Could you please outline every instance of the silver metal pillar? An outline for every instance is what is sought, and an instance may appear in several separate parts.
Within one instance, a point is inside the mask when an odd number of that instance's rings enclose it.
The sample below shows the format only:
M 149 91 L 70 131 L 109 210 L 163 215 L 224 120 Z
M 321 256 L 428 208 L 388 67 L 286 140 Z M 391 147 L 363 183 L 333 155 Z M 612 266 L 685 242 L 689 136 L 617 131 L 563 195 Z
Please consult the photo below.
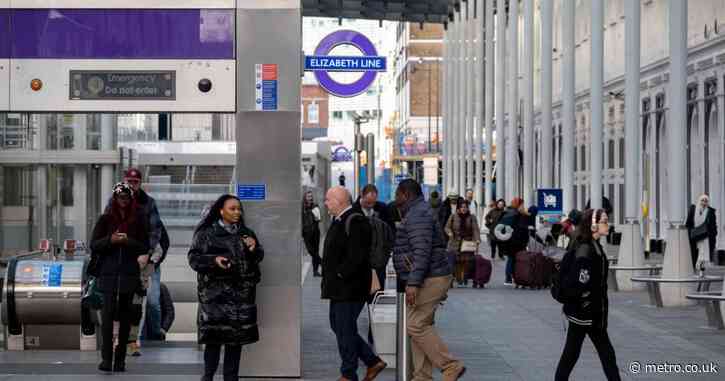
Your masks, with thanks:
M 73 226 L 73 237 L 65 237 L 71 239 L 75 239 L 87 242 L 88 230 L 88 205 L 86 201 L 86 197 L 88 189 L 87 182 L 88 165 L 78 165 L 73 167 L 73 189 L 72 187 L 73 200 L 72 217 L 74 221 Z M 74 139 L 74 151 L 83 151 L 87 149 L 88 114 L 76 114 L 74 117 L 73 135 Z M 60 244 L 60 240 L 56 243 Z
M 364 148 L 364 140 L 361 134 L 361 123 L 359 119 L 355 119 L 354 126 L 354 138 L 353 161 L 353 188 L 352 195 L 354 200 L 359 194 L 361 189 L 360 184 L 360 172 L 361 162 L 360 155 Z
M 641 266 L 644 262 L 643 241 L 639 223 L 640 177 L 640 80 L 640 36 L 641 4 L 637 1 L 625 2 L 625 164 L 625 224 L 619 228 L 622 230 L 622 238 L 618 258 L 618 264 L 625 266 Z M 621 274 L 617 271 L 617 284 L 620 290 L 627 291 L 644 287 L 631 282 L 631 274 Z
M 519 72 L 518 57 L 519 59 L 518 38 L 518 16 L 519 0 L 514 0 L 509 2 L 509 23 L 508 27 L 509 31 L 509 87 L 508 110 L 509 123 L 507 130 L 507 142 L 506 146 L 507 150 L 505 168 L 506 166 L 506 199 L 511 200 L 514 196 L 519 196 L 518 183 L 518 169 L 519 165 L 518 154 L 519 141 L 518 136 L 519 106 L 519 99 L 518 92 L 519 84 L 518 80 Z
M 375 184 L 375 135 L 372 133 L 368 133 L 366 137 L 365 146 L 367 164 L 366 168 L 367 184 Z
M 473 66 L 478 64 L 475 60 L 477 49 L 475 45 L 476 33 L 475 27 L 477 22 L 474 18 L 474 5 L 472 1 L 468 1 L 466 6 L 467 10 L 467 18 L 466 26 L 467 34 L 466 55 L 467 59 L 466 64 L 466 79 L 467 87 L 466 98 L 467 130 L 465 143 L 467 150 L 467 154 L 466 175 L 467 179 L 466 184 L 466 189 L 473 189 L 475 181 L 474 176 L 474 160 L 475 129 L 474 125 L 478 122 L 475 119 L 476 88 L 478 80 L 475 74 L 475 66 Z
M 496 123 L 496 165 L 497 169 L 496 174 L 496 192 L 497 198 L 506 198 L 506 173 L 505 169 L 506 163 L 505 131 L 506 119 L 505 112 L 506 96 L 505 92 L 506 86 L 506 27 L 507 19 L 506 8 L 504 2 L 500 0 L 496 2 L 496 62 L 495 68 L 496 74 L 495 113 Z
M 524 155 L 524 189 L 523 196 L 525 201 L 525 205 L 534 205 L 536 202 L 534 188 L 534 96 L 534 63 L 533 59 L 534 43 L 534 0 L 524 0 L 524 111 L 524 147 L 523 151 Z
M 475 164 L 474 198 L 479 208 L 476 212 L 476 216 L 481 216 L 485 204 L 483 201 L 482 187 L 483 167 L 482 146 L 484 142 L 483 130 L 484 126 L 483 120 L 484 84 L 486 78 L 484 78 L 484 25 L 484 0 L 478 0 L 476 3 L 476 19 L 474 20 L 475 52 L 475 76 L 476 80 L 475 113 L 475 124 L 474 128 L 476 137 L 474 150 Z
M 541 111 L 542 115 L 541 134 L 541 143 L 540 148 L 541 152 L 542 172 L 542 188 L 549 188 L 553 186 L 554 182 L 554 178 L 553 167 L 550 163 L 554 160 L 553 149 L 552 94 L 552 89 L 553 73 L 552 69 L 553 53 L 553 1 L 543 1 L 541 4 L 541 23 L 542 27 L 541 36 L 541 63 L 542 67 L 541 72 Z
M 486 146 L 485 185 L 485 201 L 479 205 L 485 207 L 493 198 L 493 185 L 492 181 L 493 157 L 493 146 L 494 110 L 494 63 L 495 59 L 494 52 L 494 0 L 487 0 L 485 4 L 485 73 L 485 142 Z M 500 81 L 496 79 L 496 84 Z
M 563 137 L 561 159 L 561 181 L 563 192 L 563 206 L 565 213 L 575 207 L 575 201 L 573 196 L 574 174 L 574 157 L 575 109 L 575 15 L 576 1 L 563 1 L 563 10 L 562 21 L 563 59 L 561 71 L 562 83 L 562 111 Z
M 680 0 L 669 0 L 670 77 L 668 98 L 669 118 L 667 125 L 667 163 L 669 174 L 667 213 L 667 252 L 664 259 L 663 275 L 669 277 L 681 277 L 693 274 L 692 262 L 687 231 L 684 226 L 687 204 L 685 188 L 686 153 L 685 149 L 687 117 L 687 67 L 688 3 Z M 685 297 L 691 290 L 691 286 L 683 285 L 661 285 L 664 306 L 674 306 L 691 304 Z
M 592 33 L 591 42 L 591 134 L 590 159 L 591 167 L 590 192 L 591 208 L 602 208 L 602 155 L 603 149 L 602 145 L 603 135 L 603 74 L 604 0 L 592 0 L 591 5 L 591 29 Z
M 265 248 L 266 256 L 261 265 L 262 282 L 257 286 L 257 300 L 261 341 L 243 348 L 241 371 L 241 377 L 298 378 L 302 376 L 301 355 L 301 337 L 302 309 L 301 296 L 300 216 L 301 182 L 300 178 L 301 146 L 299 131 L 301 76 L 300 53 L 302 49 L 302 15 L 300 2 L 285 0 L 268 0 L 264 1 L 237 1 L 236 52 L 245 52 L 237 56 L 237 104 L 236 121 L 237 153 L 236 179 L 239 184 L 266 185 L 266 201 L 244 202 L 245 221 L 256 232 Z M 276 64 L 278 69 L 278 111 L 255 111 L 255 69 L 257 64 Z
M 115 138 L 117 115 L 113 114 L 102 114 L 100 118 L 101 126 L 101 151 L 115 151 Z M 102 211 L 104 210 L 114 183 L 114 167 L 111 165 L 103 165 L 101 168 L 101 178 L 100 191 L 101 193 L 99 209 L 98 210 Z

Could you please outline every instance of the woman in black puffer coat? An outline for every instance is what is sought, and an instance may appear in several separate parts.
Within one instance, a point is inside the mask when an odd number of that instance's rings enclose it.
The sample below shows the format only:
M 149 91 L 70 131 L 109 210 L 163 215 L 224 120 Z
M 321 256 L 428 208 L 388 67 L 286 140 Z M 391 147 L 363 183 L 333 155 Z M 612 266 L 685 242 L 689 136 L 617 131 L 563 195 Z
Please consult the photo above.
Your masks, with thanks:
M 191 267 L 198 275 L 199 317 L 198 316 L 199 344 L 206 344 L 204 356 L 205 366 L 203 381 L 211 381 L 218 367 L 222 345 L 225 346 L 224 371 L 224 381 L 238 380 L 242 346 L 260 341 L 257 323 L 256 286 L 261 278 L 259 263 L 263 260 L 264 252 L 253 231 L 245 226 L 239 199 L 231 195 L 223 195 L 212 206 L 208 214 L 196 229 L 188 258 Z

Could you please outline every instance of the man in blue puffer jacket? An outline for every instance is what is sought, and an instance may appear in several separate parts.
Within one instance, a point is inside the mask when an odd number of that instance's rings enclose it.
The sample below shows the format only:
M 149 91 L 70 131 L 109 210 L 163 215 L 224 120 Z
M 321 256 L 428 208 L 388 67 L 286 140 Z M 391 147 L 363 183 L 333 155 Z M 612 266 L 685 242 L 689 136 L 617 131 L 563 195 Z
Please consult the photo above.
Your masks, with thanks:
M 405 287 L 407 309 L 408 333 L 410 337 L 414 369 L 413 380 L 432 380 L 432 365 L 442 371 L 444 381 L 455 381 L 462 377 L 466 369 L 461 361 L 455 359 L 450 353 L 433 326 L 435 312 L 441 301 L 445 299 L 452 280 L 451 271 L 447 258 L 446 247 L 442 230 L 430 206 L 424 199 L 420 185 L 412 179 L 402 181 L 396 191 L 396 202 L 403 218 L 397 230 L 393 257 L 396 270 Z

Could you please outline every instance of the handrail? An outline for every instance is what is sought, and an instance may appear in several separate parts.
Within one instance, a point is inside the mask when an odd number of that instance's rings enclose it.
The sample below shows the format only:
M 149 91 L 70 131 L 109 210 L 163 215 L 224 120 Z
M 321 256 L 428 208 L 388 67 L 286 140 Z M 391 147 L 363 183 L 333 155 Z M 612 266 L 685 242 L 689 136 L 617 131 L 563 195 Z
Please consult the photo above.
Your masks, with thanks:
M 29 253 L 23 253 L 12 256 L 1 258 L 0 259 L 0 265 L 2 265 L 7 266 L 9 262 L 13 259 L 24 259 L 26 258 L 44 254 L 47 252 L 40 250 L 36 250 L 38 251 L 27 252 Z

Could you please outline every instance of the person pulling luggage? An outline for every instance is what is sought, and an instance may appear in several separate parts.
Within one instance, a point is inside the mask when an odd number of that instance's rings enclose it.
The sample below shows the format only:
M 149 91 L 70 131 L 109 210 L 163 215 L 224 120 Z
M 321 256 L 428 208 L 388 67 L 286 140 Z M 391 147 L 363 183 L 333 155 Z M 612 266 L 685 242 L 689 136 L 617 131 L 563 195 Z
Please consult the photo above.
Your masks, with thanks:
M 459 287 L 468 285 L 468 279 L 473 278 L 474 255 L 477 253 L 480 242 L 480 231 L 476 217 L 471 212 L 469 208 L 469 202 L 466 200 L 462 200 L 457 204 L 456 213 L 451 216 L 446 224 L 445 231 L 449 238 L 448 243 L 448 252 L 456 252 L 455 270 L 454 274 Z

